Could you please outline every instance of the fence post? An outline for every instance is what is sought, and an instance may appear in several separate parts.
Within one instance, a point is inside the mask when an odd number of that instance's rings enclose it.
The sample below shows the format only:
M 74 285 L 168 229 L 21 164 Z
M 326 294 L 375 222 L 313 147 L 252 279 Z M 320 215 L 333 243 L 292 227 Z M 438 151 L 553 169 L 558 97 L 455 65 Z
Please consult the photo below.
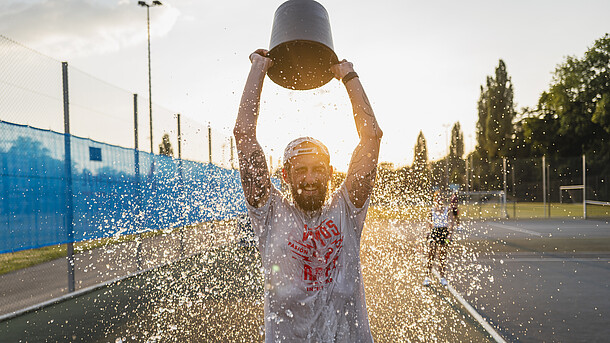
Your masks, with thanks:
M 548 200 L 547 204 L 548 212 L 547 211 L 548 218 L 550 218 L 552 214 L 551 213 L 551 204 L 552 206 L 551 197 L 551 191 L 552 193 L 550 182 L 550 164 L 551 163 L 547 164 L 547 172 L 546 176 L 547 178 L 546 182 L 547 186 L 547 196 Z
M 585 154 L 583 154 L 582 157 L 582 165 L 583 173 L 582 171 L 583 179 L 583 219 L 587 219 L 586 199 L 586 163 Z
M 466 194 L 470 193 L 470 178 L 468 174 L 470 173 L 470 171 L 468 165 L 468 161 L 470 160 L 470 156 L 466 156 L 466 168 L 463 169 L 466 169 Z
M 545 155 L 543 155 L 542 160 L 542 175 L 543 195 L 543 202 L 544 214 L 544 218 L 548 217 L 547 216 L 547 210 L 546 201 L 547 203 L 546 194 L 546 162 Z
M 503 193 L 504 191 L 503 198 L 503 208 L 504 216 L 508 218 L 507 207 L 506 209 L 507 191 L 507 168 L 506 157 L 503 157 Z
M 208 124 L 208 142 L 209 158 L 209 162 L 211 165 L 212 161 L 212 133 L 210 124 Z
M 235 169 L 234 164 L 234 139 L 232 135 L 230 138 L 230 161 L 231 169 Z
M 67 251 L 68 273 L 68 292 L 74 292 L 75 288 L 74 261 L 74 244 L 73 201 L 73 196 L 71 164 L 71 137 L 70 132 L 69 109 L 68 66 L 68 62 L 62 62 L 63 103 L 64 115 L 64 144 L 65 156 L 64 160 L 65 164 L 65 201 L 66 219 L 65 219 L 67 235 Z
M 141 205 L 141 201 L 139 192 L 140 186 L 140 174 L 139 151 L 138 123 L 138 119 L 137 94 L 133 94 L 134 118 L 134 187 L 133 189 L 135 210 L 133 215 L 137 232 L 136 245 L 136 262 L 138 271 L 142 269 L 141 246 L 142 243 L 140 237 L 141 221 L 141 217 L 140 215 L 142 210 Z
M 177 116 L 178 156 L 179 162 L 180 187 L 181 193 L 180 197 L 182 200 L 179 206 L 181 207 L 180 212 L 180 218 L 181 222 L 179 236 L 180 234 L 180 240 L 179 255 L 181 258 L 184 254 L 184 228 L 186 224 L 185 215 L 186 212 L 184 211 L 186 198 L 185 195 L 185 186 L 183 172 L 183 162 L 181 156 L 181 142 L 182 138 L 181 133 L 181 117 L 179 112 Z

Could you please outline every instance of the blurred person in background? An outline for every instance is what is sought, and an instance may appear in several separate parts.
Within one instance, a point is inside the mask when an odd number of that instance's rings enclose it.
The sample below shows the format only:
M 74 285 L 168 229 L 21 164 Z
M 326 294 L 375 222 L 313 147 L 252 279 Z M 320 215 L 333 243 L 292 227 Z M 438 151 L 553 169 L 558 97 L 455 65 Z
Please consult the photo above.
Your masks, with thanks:
M 456 218 L 453 214 L 449 206 L 446 205 L 443 196 L 440 191 L 435 191 L 433 198 L 433 202 L 428 223 L 429 232 L 427 236 L 428 251 L 426 267 L 427 271 L 423 284 L 425 286 L 429 286 L 431 282 L 431 276 L 435 258 L 438 256 L 440 280 L 441 285 L 446 286 L 448 283 L 445 275 L 447 252 L 447 247 L 451 241 Z

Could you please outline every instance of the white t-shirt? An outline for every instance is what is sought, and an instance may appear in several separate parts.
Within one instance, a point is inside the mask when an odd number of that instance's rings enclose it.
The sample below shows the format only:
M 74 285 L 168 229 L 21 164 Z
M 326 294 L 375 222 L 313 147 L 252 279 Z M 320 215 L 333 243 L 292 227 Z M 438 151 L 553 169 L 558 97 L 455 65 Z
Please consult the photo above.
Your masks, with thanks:
M 265 342 L 372 342 L 365 301 L 365 297 L 360 264 L 360 240 L 369 201 L 361 208 L 356 208 L 350 201 L 344 184 L 330 198 L 323 207 L 320 215 L 313 218 L 306 218 L 305 214 L 289 201 L 274 187 L 266 204 L 258 209 L 248 206 L 249 213 L 258 242 L 264 273 L 264 283 Z
M 442 208 L 432 208 L 431 211 L 431 215 L 433 226 L 437 228 L 448 227 L 449 217 L 449 210 L 446 206 Z

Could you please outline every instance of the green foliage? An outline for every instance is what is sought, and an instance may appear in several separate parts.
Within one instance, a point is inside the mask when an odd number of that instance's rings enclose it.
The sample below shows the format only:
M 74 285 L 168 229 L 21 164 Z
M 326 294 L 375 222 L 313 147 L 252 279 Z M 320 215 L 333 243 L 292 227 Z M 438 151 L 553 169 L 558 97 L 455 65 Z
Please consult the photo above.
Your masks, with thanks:
M 488 158 L 494 158 L 507 156 L 512 147 L 512 140 L 514 135 L 513 124 L 515 114 L 513 99 L 513 88 L 511 79 L 508 75 L 505 64 L 501 59 L 498 66 L 495 71 L 495 76 L 487 76 L 486 86 L 481 86 L 481 92 L 478 104 L 477 138 L 478 146 L 482 154 Z
M 173 156 L 173 149 L 170 141 L 169 134 L 165 133 L 162 137 L 162 141 L 159 145 L 159 153 L 160 155 Z
M 463 134 L 460 123 L 456 122 L 452 128 L 451 134 L 450 153 L 450 159 L 462 159 L 464 152 L 464 139 Z
M 404 170 L 404 178 L 406 183 L 405 187 L 411 195 L 411 196 L 420 198 L 428 193 L 431 177 L 430 170 L 428 164 L 428 160 L 427 143 L 422 131 L 420 130 L 414 150 L 414 160 L 411 169 Z
M 569 57 L 556 68 L 549 90 L 541 95 L 537 108 L 533 110 L 528 110 L 527 117 L 523 119 L 523 132 L 526 142 L 530 144 L 534 153 L 541 154 L 563 156 L 573 156 L 583 154 L 594 154 L 608 158 L 610 151 L 608 142 L 610 138 L 610 35 L 606 35 L 595 42 L 593 46 L 585 53 L 583 58 Z
M 416 170 L 422 170 L 426 168 L 428 162 L 428 158 L 427 147 L 426 141 L 422 131 L 420 130 L 414 150 L 414 157 L 413 168 Z

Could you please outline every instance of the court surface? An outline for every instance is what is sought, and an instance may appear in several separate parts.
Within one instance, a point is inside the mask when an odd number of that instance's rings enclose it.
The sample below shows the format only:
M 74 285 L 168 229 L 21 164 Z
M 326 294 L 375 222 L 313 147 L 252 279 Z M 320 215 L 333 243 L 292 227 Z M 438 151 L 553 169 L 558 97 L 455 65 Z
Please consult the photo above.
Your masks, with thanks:
M 460 258 L 458 248 L 453 251 L 453 276 L 450 272 L 451 283 L 477 311 L 490 322 L 507 341 L 524 342 L 605 342 L 610 335 L 610 227 L 606 221 L 567 219 L 563 220 L 534 220 L 473 222 L 466 225 L 466 229 L 460 233 L 462 239 L 478 243 L 480 252 L 476 260 Z M 460 267 L 455 264 L 460 262 L 478 266 L 486 272 L 481 273 L 478 287 L 471 287 L 469 278 L 458 275 Z

